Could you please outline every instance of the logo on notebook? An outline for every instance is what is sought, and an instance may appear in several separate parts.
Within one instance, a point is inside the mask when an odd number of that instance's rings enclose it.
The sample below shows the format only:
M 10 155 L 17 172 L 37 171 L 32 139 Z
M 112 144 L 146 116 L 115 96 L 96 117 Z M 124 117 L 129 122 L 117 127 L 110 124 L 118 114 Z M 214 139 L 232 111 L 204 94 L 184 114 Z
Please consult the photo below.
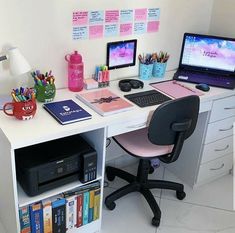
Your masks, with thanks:
M 63 108 L 66 112 L 70 111 L 70 108 L 67 106 L 63 106 Z

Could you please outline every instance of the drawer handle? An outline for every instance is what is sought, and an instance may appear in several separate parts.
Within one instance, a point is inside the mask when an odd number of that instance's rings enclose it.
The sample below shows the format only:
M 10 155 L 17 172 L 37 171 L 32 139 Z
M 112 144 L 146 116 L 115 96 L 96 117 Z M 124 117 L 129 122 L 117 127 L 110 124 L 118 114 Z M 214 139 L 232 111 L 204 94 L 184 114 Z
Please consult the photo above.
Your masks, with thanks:
M 127 126 L 127 128 L 139 128 L 145 126 L 146 126 L 147 122 L 143 123 L 137 125 Z
M 224 110 L 234 110 L 235 108 L 235 106 L 231 107 L 225 107 Z
M 224 151 L 228 149 L 229 147 L 229 145 L 226 145 L 226 147 L 222 149 L 216 149 L 213 151 L 217 152 Z
M 233 129 L 233 124 L 232 126 L 226 129 L 219 129 L 219 131 L 228 131 L 232 129 Z
M 222 169 L 225 165 L 224 162 L 219 168 L 212 168 L 209 170 L 214 171 Z

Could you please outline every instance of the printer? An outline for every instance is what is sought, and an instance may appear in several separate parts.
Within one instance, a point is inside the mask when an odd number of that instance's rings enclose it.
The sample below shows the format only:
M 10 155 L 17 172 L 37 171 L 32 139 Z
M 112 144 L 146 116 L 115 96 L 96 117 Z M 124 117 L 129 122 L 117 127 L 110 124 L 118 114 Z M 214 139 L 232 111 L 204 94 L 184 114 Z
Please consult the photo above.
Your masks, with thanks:
M 49 190 L 69 183 L 73 181 L 79 180 L 84 183 L 96 179 L 97 167 L 97 154 L 93 147 L 88 144 L 88 142 L 79 135 L 75 135 L 46 142 L 22 148 L 16 149 L 15 154 L 16 167 L 17 179 L 25 192 L 30 196 L 34 196 Z

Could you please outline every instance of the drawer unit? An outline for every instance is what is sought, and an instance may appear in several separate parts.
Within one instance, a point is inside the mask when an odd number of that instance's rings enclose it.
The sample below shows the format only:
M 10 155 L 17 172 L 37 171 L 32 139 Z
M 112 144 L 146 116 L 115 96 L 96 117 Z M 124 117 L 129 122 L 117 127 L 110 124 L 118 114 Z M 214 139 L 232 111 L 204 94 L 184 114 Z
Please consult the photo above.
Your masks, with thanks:
M 233 137 L 231 136 L 208 144 L 204 146 L 201 163 L 204 163 L 218 158 L 223 156 L 227 154 L 231 154 L 233 151 Z
M 216 178 L 229 172 L 229 171 L 232 167 L 233 162 L 233 158 L 232 154 L 229 154 L 225 156 L 212 161 L 201 165 L 199 169 L 198 180 L 197 178 L 197 183 L 204 183 L 208 180 L 216 179 Z
M 211 123 L 208 126 L 207 133 L 205 141 L 206 144 L 223 138 L 227 137 L 232 135 L 233 131 L 233 124 L 235 121 L 235 116 L 226 119 Z
M 235 96 L 230 96 L 232 97 L 229 97 L 217 100 L 213 102 L 213 104 L 210 118 L 210 122 L 213 122 L 233 116 L 235 116 Z

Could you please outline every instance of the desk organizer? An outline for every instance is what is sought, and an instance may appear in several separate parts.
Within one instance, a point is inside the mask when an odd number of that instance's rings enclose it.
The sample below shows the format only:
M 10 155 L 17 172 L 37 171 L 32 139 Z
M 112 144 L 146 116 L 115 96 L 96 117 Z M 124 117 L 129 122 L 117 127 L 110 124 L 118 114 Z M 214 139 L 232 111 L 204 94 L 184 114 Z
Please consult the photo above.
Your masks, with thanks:
M 144 80 L 148 80 L 152 77 L 153 65 L 154 64 L 146 64 L 140 63 L 139 67 L 139 71 L 140 79 Z
M 152 75 L 154 77 L 160 77 L 158 78 L 164 77 L 166 70 L 167 62 L 163 63 L 159 62 L 154 62 L 153 66 L 153 70 Z

